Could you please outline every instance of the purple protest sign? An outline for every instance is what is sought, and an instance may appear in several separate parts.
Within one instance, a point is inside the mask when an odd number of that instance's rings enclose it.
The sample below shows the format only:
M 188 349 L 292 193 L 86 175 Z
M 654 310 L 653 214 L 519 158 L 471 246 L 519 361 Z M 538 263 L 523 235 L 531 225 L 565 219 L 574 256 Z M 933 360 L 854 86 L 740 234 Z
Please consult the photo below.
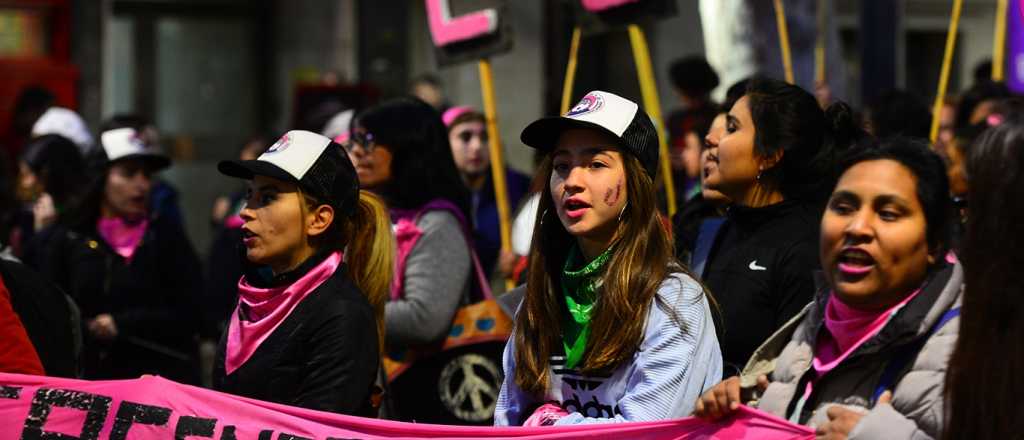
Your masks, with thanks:
M 1008 9 L 1007 38 L 1007 74 L 1006 78 L 1008 87 L 1015 93 L 1024 93 L 1024 0 L 1014 0 L 1010 2 Z

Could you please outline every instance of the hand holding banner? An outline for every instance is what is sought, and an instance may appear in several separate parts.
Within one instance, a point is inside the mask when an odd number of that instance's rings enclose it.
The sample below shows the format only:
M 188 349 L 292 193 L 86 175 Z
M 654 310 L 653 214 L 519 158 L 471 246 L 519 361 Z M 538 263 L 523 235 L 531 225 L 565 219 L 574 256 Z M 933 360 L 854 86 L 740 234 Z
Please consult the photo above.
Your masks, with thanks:
M 132 380 L 108 381 L 87 381 L 0 373 L 0 421 L 0 439 L 29 439 L 56 438 L 90 440 L 103 439 L 120 440 L 131 438 L 184 438 L 320 440 L 403 438 L 459 439 L 472 438 L 513 439 L 570 439 L 590 437 L 645 439 L 723 439 L 754 438 L 772 440 L 807 440 L 815 438 L 812 430 L 745 407 L 739 409 L 736 416 L 717 423 L 710 423 L 694 418 L 652 422 L 527 428 L 523 427 L 468 427 L 404 423 L 340 415 L 292 407 L 239 397 L 176 383 L 162 378 L 149 376 Z

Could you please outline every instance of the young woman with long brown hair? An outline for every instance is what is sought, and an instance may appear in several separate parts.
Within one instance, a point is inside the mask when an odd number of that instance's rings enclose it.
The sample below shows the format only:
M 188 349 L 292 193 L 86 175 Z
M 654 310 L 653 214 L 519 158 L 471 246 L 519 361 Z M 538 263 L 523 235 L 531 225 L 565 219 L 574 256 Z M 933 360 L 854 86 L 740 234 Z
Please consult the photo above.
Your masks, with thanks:
M 950 360 L 946 381 L 947 428 L 942 439 L 993 439 L 1018 438 L 1024 434 L 1024 418 L 1020 417 L 1020 397 L 1024 391 L 1024 347 L 1020 342 L 1024 334 L 1024 299 L 1022 295 L 1021 248 L 1024 242 L 1021 226 L 1024 221 L 1024 212 L 1018 204 L 1024 194 L 1024 119 L 1015 115 L 997 127 L 988 129 L 971 148 L 967 162 L 969 206 L 963 256 L 965 260 L 963 306 L 959 337 Z
M 707 296 L 702 286 L 675 262 L 669 234 L 656 209 L 654 182 L 658 161 L 657 134 L 648 116 L 635 103 L 610 93 L 594 91 L 563 117 L 545 118 L 531 124 L 521 133 L 524 144 L 548 152 L 539 172 L 547 181 L 538 212 L 525 295 L 516 317 L 514 334 L 506 347 L 504 361 L 505 380 L 498 399 L 494 422 L 499 425 L 534 425 L 656 420 L 683 416 L 691 410 L 694 398 L 717 381 L 723 365 Z
M 304 131 L 290 131 L 255 160 L 221 162 L 218 167 L 223 174 L 251 181 L 245 207 L 240 211 L 247 269 L 239 284 L 239 299 L 219 347 L 213 382 L 218 390 L 268 401 L 337 413 L 366 416 L 375 414 L 372 402 L 384 339 L 383 315 L 391 280 L 394 244 L 385 207 L 377 197 L 360 190 L 356 172 L 341 146 L 320 135 Z

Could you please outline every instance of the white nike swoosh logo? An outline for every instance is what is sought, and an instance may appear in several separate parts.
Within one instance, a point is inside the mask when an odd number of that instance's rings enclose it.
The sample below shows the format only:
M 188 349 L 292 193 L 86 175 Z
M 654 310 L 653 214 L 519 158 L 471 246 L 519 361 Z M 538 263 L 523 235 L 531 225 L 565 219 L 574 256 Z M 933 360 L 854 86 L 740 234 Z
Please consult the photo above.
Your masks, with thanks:
M 766 271 L 767 269 L 766 267 L 757 265 L 757 260 L 753 260 L 748 266 L 750 270 L 755 271 Z

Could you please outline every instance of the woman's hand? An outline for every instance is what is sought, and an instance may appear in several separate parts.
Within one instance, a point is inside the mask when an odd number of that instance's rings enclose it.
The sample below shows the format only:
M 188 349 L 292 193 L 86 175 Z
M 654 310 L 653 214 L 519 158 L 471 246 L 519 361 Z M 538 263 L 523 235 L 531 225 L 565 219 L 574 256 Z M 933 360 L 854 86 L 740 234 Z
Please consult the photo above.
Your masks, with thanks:
M 832 405 L 826 413 L 830 421 L 816 428 L 816 439 L 827 440 L 846 440 L 856 425 L 866 414 L 866 412 L 854 410 L 840 405 Z M 891 402 L 892 393 L 886 390 L 879 398 L 876 405 L 887 404 Z
M 102 314 L 97 316 L 88 323 L 88 328 L 91 334 L 98 339 L 109 340 L 115 339 L 117 337 L 118 333 L 117 327 L 111 314 Z
M 36 201 L 33 205 L 32 208 L 34 223 L 34 230 L 37 232 L 54 223 L 57 219 L 57 214 L 52 197 L 48 193 L 43 193 Z
M 737 376 L 733 376 L 719 383 L 706 393 L 697 401 L 693 415 L 700 418 L 712 421 L 720 419 L 730 414 L 737 409 L 742 402 L 741 395 L 740 378 Z M 759 391 L 763 392 L 767 387 L 769 383 L 767 376 L 762 375 L 757 378 L 757 387 Z

